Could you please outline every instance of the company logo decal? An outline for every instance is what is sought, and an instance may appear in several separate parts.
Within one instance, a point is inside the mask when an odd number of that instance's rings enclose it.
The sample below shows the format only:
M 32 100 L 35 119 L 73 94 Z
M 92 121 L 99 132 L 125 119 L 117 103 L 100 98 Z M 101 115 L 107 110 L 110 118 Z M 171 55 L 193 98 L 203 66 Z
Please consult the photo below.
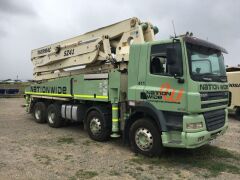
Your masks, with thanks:
M 184 92 L 184 89 L 182 88 L 179 90 L 173 89 L 169 83 L 165 83 L 163 84 L 162 84 L 159 90 L 160 91 L 146 91 L 146 98 L 149 99 L 154 99 L 159 101 L 159 100 L 163 102 L 172 103 L 180 103 Z
M 223 90 L 228 90 L 228 85 L 224 84 L 225 85 L 211 84 L 200 84 L 200 90 L 210 91 Z
M 67 94 L 67 87 L 63 86 L 31 86 L 31 92 L 44 93 L 60 94 Z
M 51 47 L 46 47 L 48 48 L 41 49 L 36 52 L 40 55 L 41 54 L 42 54 L 46 53 L 51 52 Z

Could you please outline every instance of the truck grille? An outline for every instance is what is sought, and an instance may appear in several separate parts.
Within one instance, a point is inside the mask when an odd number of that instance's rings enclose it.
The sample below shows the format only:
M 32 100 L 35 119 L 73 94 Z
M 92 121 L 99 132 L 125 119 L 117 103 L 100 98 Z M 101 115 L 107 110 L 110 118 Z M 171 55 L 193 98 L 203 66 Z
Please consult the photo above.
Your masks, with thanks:
M 225 110 L 223 109 L 220 110 L 210 111 L 203 114 L 203 115 L 205 119 L 206 126 L 208 131 L 212 131 L 220 128 L 224 126 L 225 122 Z
M 202 92 L 200 93 L 201 99 L 201 101 L 208 101 L 212 100 L 227 99 L 228 97 L 228 91 L 223 91 L 219 92 Z
M 226 101 L 222 102 L 212 103 L 206 104 L 202 104 L 201 107 L 202 108 L 204 109 L 205 108 L 217 107 L 218 106 L 228 105 L 228 101 Z

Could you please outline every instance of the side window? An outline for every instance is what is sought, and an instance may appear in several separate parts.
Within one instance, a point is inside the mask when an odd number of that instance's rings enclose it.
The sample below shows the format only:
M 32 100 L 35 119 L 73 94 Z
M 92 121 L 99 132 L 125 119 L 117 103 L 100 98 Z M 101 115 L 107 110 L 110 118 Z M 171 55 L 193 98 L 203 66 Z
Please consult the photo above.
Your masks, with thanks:
M 153 45 L 151 48 L 150 67 L 150 73 L 156 75 L 161 75 L 170 76 L 172 75 L 171 70 L 172 68 L 167 66 L 167 48 L 170 47 L 172 48 L 173 47 L 176 49 L 177 53 L 178 59 L 176 67 L 181 69 L 181 74 L 179 75 L 182 75 L 182 56 L 180 43 L 175 43 L 174 45 L 171 43 L 167 44 Z

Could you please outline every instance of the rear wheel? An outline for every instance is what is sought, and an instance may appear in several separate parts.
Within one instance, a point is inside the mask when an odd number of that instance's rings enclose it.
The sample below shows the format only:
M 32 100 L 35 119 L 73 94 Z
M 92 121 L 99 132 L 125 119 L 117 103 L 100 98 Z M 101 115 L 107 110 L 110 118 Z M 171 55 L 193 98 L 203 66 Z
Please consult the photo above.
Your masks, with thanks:
M 42 102 L 38 102 L 36 103 L 35 104 L 33 110 L 33 114 L 34 118 L 37 123 L 45 123 L 46 121 L 47 109 L 46 105 Z
M 111 127 L 108 124 L 108 119 L 107 119 L 99 112 L 95 110 L 93 110 L 87 115 L 86 124 L 86 128 L 89 135 L 91 139 L 95 140 L 96 141 L 106 141 L 110 136 L 111 131 Z
M 58 128 L 62 126 L 64 123 L 64 122 L 61 116 L 60 106 L 56 104 L 53 104 L 49 105 L 49 106 L 47 110 L 47 121 L 49 126 L 54 128 Z
M 147 118 L 145 119 L 140 119 L 134 122 L 131 127 L 130 129 L 130 133 L 129 134 L 131 146 L 134 152 L 142 154 L 148 156 L 158 156 L 162 154 L 163 148 L 162 143 L 160 130 L 158 129 L 156 125 L 151 119 Z
M 236 117 L 239 121 L 240 119 L 240 107 L 237 107 L 235 114 Z

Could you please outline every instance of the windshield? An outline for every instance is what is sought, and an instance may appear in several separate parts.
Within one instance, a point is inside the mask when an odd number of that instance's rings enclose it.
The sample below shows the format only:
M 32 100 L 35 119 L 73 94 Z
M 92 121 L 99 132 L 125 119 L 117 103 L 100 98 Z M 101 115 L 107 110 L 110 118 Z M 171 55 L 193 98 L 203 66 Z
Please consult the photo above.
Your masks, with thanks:
M 225 82 L 227 81 L 225 68 L 224 63 L 224 59 L 222 54 L 220 51 L 201 46 L 193 45 L 188 43 L 187 46 L 188 55 L 190 71 L 191 76 L 193 80 L 198 81 L 210 81 Z

